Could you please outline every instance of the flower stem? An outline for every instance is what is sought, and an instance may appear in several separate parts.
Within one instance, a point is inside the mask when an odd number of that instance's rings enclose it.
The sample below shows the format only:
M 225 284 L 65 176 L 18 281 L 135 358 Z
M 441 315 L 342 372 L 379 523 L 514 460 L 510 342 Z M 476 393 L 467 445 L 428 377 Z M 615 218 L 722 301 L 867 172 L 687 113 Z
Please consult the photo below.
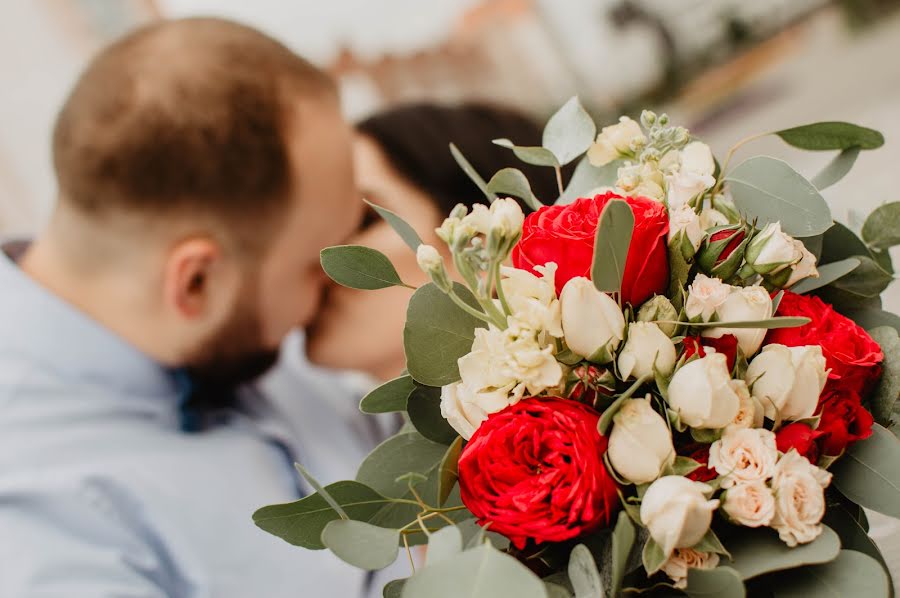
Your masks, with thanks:
M 559 165 L 554 166 L 558 188 L 560 195 L 563 195 L 564 191 L 563 183 L 562 179 L 561 168 Z
M 721 167 L 719 175 L 719 179 L 716 183 L 711 192 L 711 196 L 714 196 L 720 190 L 722 185 L 724 182 L 725 174 L 731 160 L 736 150 L 747 143 L 766 136 L 771 133 L 762 133 L 750 136 L 743 139 L 730 148 Z
M 495 272 L 497 294 L 504 312 L 508 315 L 513 314 L 505 295 L 502 284 L 502 278 L 499 272 L 500 270 L 500 264 L 498 260 L 494 266 Z

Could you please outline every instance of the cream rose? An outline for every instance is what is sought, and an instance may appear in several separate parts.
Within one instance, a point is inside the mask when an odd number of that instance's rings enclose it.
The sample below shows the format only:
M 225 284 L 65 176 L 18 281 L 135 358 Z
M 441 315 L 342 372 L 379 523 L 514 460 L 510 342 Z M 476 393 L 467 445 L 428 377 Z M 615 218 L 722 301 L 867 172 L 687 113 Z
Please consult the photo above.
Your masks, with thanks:
M 764 422 L 764 410 L 760 402 L 756 398 L 752 396 L 746 383 L 741 380 L 734 380 L 733 387 L 740 400 L 738 413 L 733 421 L 727 426 L 725 430 L 747 428 L 759 428 L 763 426 Z
M 635 484 L 648 483 L 658 478 L 666 466 L 674 463 L 675 455 L 672 438 L 666 421 L 652 408 L 650 394 L 644 399 L 627 399 L 613 418 L 613 427 L 609 438 L 607 454 L 613 467 L 620 476 Z
M 825 513 L 825 506 L 824 488 L 830 484 L 832 474 L 812 464 L 792 448 L 788 453 L 784 454 L 778 462 L 772 484 L 774 490 L 776 510 L 771 525 L 779 534 L 780 539 L 791 547 L 812 541 L 822 533 L 821 520 Z
M 705 357 L 688 363 L 677 370 L 670 381 L 668 402 L 671 408 L 679 414 L 682 422 L 692 427 L 715 429 L 722 428 L 734 421 L 740 407 L 740 399 L 736 389 L 737 382 L 731 379 L 725 355 L 712 352 Z
M 716 310 L 720 321 L 728 322 L 764 320 L 773 317 L 773 305 L 770 295 L 762 286 L 755 286 L 737 287 L 732 288 L 728 296 Z M 704 329 L 701 334 L 706 337 L 718 338 L 726 334 L 732 334 L 737 338 L 739 347 L 745 356 L 749 357 L 755 354 L 764 340 L 767 330 L 763 328 L 730 328 L 726 326 Z
M 674 550 L 672 554 L 662 565 L 661 569 L 673 581 L 674 588 L 683 589 L 687 587 L 687 577 L 689 569 L 713 569 L 719 564 L 719 555 L 711 552 L 698 551 L 691 548 L 679 548 Z
M 745 375 L 745 380 L 751 389 L 752 395 L 758 399 L 764 408 L 766 417 L 774 420 L 778 416 L 786 420 L 795 420 L 811 417 L 815 411 L 821 393 L 827 381 L 826 362 L 819 345 L 788 347 L 778 344 L 769 344 L 751 361 Z
M 723 497 L 722 509 L 732 521 L 740 525 L 750 527 L 758 527 L 770 525 L 775 513 L 775 498 L 772 491 L 765 482 L 761 481 L 738 483 L 726 491 Z
M 577 354 L 597 363 L 608 363 L 612 361 L 614 352 L 624 338 L 625 324 L 624 315 L 616 302 L 608 295 L 597 290 L 593 283 L 585 277 L 574 277 L 567 282 L 560 294 L 562 326 L 568 347 Z
M 730 295 L 732 287 L 719 279 L 698 274 L 689 287 L 687 300 L 685 304 L 685 312 L 690 321 L 701 321 L 708 322 Z
M 464 439 L 468 440 L 477 429 L 487 418 L 489 414 L 498 412 L 511 404 L 511 398 L 509 394 L 509 388 L 477 393 L 461 383 L 459 382 L 442 387 L 440 408 L 441 414 L 448 422 Z
M 687 548 L 695 545 L 703 538 L 709 529 L 713 513 L 719 505 L 719 501 L 707 499 L 713 493 L 713 488 L 701 482 L 696 482 L 681 476 L 671 475 L 659 478 L 649 486 L 643 498 L 640 509 L 640 518 L 652 537 L 662 549 L 664 555 L 667 559 L 676 548 Z
M 720 439 L 712 443 L 709 452 L 709 467 L 717 472 L 722 480 L 721 486 L 726 489 L 743 482 L 764 481 L 773 476 L 778 455 L 774 432 L 761 428 L 728 429 Z
M 669 210 L 669 229 L 668 240 L 670 246 L 681 236 L 687 239 L 695 252 L 698 249 L 704 238 L 704 232 L 701 226 L 700 218 L 693 208 L 686 204 Z
M 715 183 L 715 178 L 711 175 L 714 171 L 714 161 L 709 147 L 705 143 L 695 141 L 688 144 L 680 151 L 680 166 L 673 173 L 666 175 L 667 198 L 670 208 L 684 205 L 700 193 L 712 187 Z
M 628 337 L 619 354 L 618 363 L 619 372 L 623 379 L 627 379 L 631 377 L 653 376 L 655 370 L 664 376 L 671 375 L 677 359 L 677 353 L 673 342 L 654 322 L 634 322 L 628 326 Z

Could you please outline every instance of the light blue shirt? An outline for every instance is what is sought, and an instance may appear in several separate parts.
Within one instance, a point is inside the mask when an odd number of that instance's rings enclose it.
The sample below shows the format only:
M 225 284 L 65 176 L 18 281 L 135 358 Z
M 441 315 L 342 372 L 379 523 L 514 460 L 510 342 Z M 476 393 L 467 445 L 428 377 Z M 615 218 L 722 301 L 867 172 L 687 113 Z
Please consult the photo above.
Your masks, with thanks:
M 283 356 L 282 364 L 260 384 L 267 401 L 254 400 L 252 413 L 233 413 L 227 422 L 201 433 L 183 433 L 179 424 L 179 389 L 173 375 L 121 339 L 31 280 L 3 253 L 0 257 L 0 597 L 254 598 L 353 597 L 361 595 L 366 576 L 324 551 L 308 552 L 257 529 L 250 516 L 260 506 L 297 499 L 297 481 L 280 441 L 323 482 L 354 477 L 355 467 L 370 447 L 371 438 L 357 416 L 354 400 L 334 380 L 303 365 L 296 337 Z

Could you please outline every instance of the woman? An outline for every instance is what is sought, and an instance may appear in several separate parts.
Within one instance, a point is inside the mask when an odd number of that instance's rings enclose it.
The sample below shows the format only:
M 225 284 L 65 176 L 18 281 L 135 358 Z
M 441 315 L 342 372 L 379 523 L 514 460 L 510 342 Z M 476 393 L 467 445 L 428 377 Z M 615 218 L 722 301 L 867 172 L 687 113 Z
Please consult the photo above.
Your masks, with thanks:
M 500 169 L 512 166 L 525 172 L 537 197 L 551 203 L 558 194 L 552 169 L 530 166 L 517 160 L 510 150 L 491 144 L 492 139 L 509 138 L 520 145 L 541 145 L 541 129 L 526 117 L 507 109 L 475 104 L 447 107 L 428 104 L 416 104 L 396 108 L 373 116 L 358 125 L 355 143 L 355 167 L 360 190 L 366 199 L 395 212 L 409 222 L 427 244 L 442 247 L 434 231 L 457 203 L 470 205 L 485 201 L 479 190 L 457 165 L 449 151 L 448 144 L 453 142 L 478 172 L 487 180 Z M 405 367 L 402 332 L 411 290 L 400 287 L 371 291 L 357 291 L 334 285 L 328 292 L 319 315 L 308 335 L 308 355 L 313 362 L 329 367 L 360 370 L 380 380 L 397 377 Z M 427 283 L 427 277 L 418 268 L 415 255 L 388 225 L 370 209 L 357 235 L 347 243 L 367 246 L 379 250 L 391 259 L 403 281 L 415 286 Z

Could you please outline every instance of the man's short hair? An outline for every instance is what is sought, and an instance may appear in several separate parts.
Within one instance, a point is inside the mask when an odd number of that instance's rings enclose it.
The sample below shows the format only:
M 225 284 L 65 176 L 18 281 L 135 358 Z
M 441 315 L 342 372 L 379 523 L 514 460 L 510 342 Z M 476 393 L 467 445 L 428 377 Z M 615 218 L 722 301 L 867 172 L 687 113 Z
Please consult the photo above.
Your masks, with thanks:
M 294 185 L 287 139 L 297 103 L 303 98 L 336 94 L 332 79 L 280 43 L 254 29 L 222 19 L 198 18 L 154 23 L 125 36 L 99 53 L 80 77 L 58 116 L 53 137 L 53 156 L 61 199 L 87 215 L 101 217 L 117 211 L 147 215 L 195 214 L 217 218 L 241 237 L 286 201 Z

